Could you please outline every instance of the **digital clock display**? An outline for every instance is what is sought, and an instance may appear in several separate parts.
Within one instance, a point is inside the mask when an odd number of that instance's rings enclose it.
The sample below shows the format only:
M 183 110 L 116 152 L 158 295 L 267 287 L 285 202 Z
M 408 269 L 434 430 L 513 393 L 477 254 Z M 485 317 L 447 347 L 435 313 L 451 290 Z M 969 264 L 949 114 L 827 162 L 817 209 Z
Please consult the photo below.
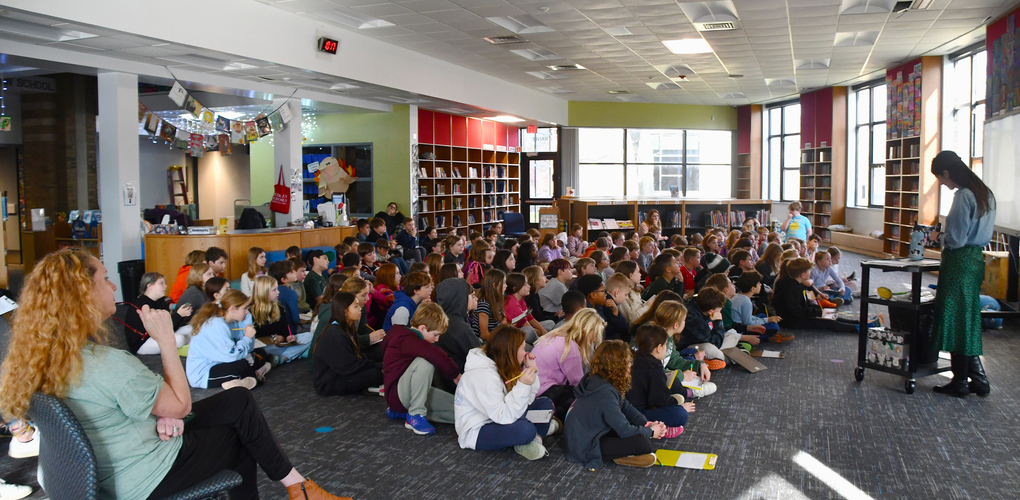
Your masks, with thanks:
M 321 37 L 319 40 L 318 47 L 320 51 L 332 54 L 336 54 L 338 47 L 338 41 L 324 37 Z

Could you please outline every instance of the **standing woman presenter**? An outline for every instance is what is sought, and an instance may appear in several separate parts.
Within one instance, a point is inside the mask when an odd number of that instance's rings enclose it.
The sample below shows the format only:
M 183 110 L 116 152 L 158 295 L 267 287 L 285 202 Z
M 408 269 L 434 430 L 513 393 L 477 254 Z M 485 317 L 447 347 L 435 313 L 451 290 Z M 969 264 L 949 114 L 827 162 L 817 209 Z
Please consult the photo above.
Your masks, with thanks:
M 941 184 L 956 191 L 952 206 L 945 220 L 935 311 L 933 347 L 950 352 L 953 377 L 951 383 L 933 388 L 935 392 L 960 397 L 973 393 L 983 396 L 989 395 L 990 387 L 980 359 L 982 353 L 980 288 L 984 275 L 984 261 L 982 250 L 991 240 L 996 212 L 995 196 L 976 174 L 953 151 L 942 151 L 932 160 L 931 171 Z

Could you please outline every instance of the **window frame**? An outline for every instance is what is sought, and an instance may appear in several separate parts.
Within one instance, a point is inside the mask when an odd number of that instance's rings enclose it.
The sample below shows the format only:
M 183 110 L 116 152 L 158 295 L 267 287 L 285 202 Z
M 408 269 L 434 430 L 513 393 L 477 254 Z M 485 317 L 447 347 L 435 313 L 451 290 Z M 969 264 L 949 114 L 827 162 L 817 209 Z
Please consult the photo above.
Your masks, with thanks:
M 715 166 L 724 165 L 718 163 L 690 162 L 688 158 L 688 133 L 705 131 L 716 132 L 717 130 L 701 129 L 676 129 L 633 127 L 579 127 L 579 132 L 586 129 L 595 129 L 604 128 L 622 131 L 622 155 L 619 161 L 591 162 L 578 162 L 579 175 L 583 175 L 585 166 L 619 166 L 622 170 L 622 197 L 637 196 L 628 194 L 629 178 L 629 167 L 669 167 L 674 166 L 679 167 L 679 185 L 681 197 L 687 198 L 688 194 L 689 171 L 688 166 Z M 658 163 L 646 161 L 633 161 L 628 159 L 628 133 L 633 130 L 658 130 L 674 132 L 681 134 L 681 146 L 679 161 L 673 161 Z M 728 132 L 730 136 L 730 161 L 727 166 L 732 170 L 736 156 L 733 152 L 735 136 L 734 130 L 718 130 L 720 132 Z M 731 181 L 729 195 L 723 198 L 729 198 L 733 196 L 733 187 Z M 697 199 L 712 199 L 719 198 L 714 196 L 705 198 L 694 198 Z M 673 197 L 666 196 L 661 199 L 670 199 Z
M 951 115 L 946 123 L 953 127 L 953 138 L 960 132 L 956 127 L 958 117 L 962 113 L 966 116 L 967 156 L 964 160 L 973 172 L 978 165 L 983 166 L 983 143 L 980 157 L 976 155 L 976 138 L 978 130 L 978 120 L 983 127 L 985 120 L 985 113 L 975 114 L 975 110 L 986 104 L 986 92 L 987 80 L 982 89 L 975 89 L 976 72 L 983 72 L 983 78 L 987 78 L 986 73 L 987 69 L 986 65 L 975 66 L 975 58 L 982 53 L 987 58 L 986 46 L 984 42 L 979 42 L 947 56 L 948 61 L 952 66 L 952 82 L 948 85 L 952 86 Z M 943 186 L 940 190 L 939 212 L 941 216 L 947 215 L 955 192 Z M 969 77 L 965 79 L 958 78 L 956 65 L 965 60 L 969 62 Z M 966 85 L 966 93 L 968 97 L 966 103 L 956 100 L 959 90 L 955 86 L 960 84 Z M 953 150 L 957 149 L 958 144 L 953 144 Z M 976 99 L 975 90 L 979 91 Z
M 800 107 L 800 98 L 792 100 L 784 101 L 768 106 L 764 111 L 764 122 L 763 126 L 767 133 L 762 135 L 764 139 L 763 150 L 763 165 L 768 164 L 762 178 L 763 198 L 775 201 L 786 202 L 798 201 L 799 197 L 800 147 L 797 155 L 798 161 L 792 166 L 786 166 L 786 138 L 797 136 L 796 144 L 801 145 L 800 139 L 801 131 L 798 125 L 797 133 L 789 133 L 786 129 L 786 119 L 787 109 L 795 106 Z M 796 170 L 798 175 L 797 189 L 798 197 L 793 199 L 784 199 L 785 183 L 785 171 Z M 772 165 L 772 153 L 770 149 L 771 140 L 778 138 L 779 150 L 779 166 Z M 773 109 L 779 109 L 779 134 L 773 134 L 771 125 L 772 113 Z M 773 196 L 772 181 L 772 172 L 778 167 L 778 200 Z
M 853 139 L 854 162 L 847 162 L 848 169 L 852 169 L 854 183 L 853 198 L 855 207 L 864 208 L 884 208 L 885 199 L 880 199 L 876 204 L 874 197 L 876 184 L 881 182 L 884 194 L 885 176 L 880 179 L 876 179 L 875 171 L 880 168 L 886 168 L 885 157 L 886 137 L 875 137 L 875 125 L 887 125 L 887 116 L 879 117 L 874 116 L 875 102 L 875 89 L 885 87 L 886 83 L 884 78 L 864 83 L 851 87 L 852 96 L 854 100 L 853 131 L 848 131 Z M 857 188 L 859 184 L 859 171 L 857 167 L 857 141 L 862 127 L 867 127 L 869 140 L 867 151 L 868 167 L 867 171 L 868 181 L 868 187 L 866 195 L 867 205 L 862 205 L 857 198 Z M 869 120 L 865 123 L 858 123 L 860 102 L 859 95 L 864 90 L 868 90 L 868 108 Z M 883 152 L 883 161 L 879 163 L 874 162 L 876 146 L 880 147 L 879 151 Z M 888 87 L 881 99 L 887 99 Z M 875 142 L 880 140 L 881 144 Z

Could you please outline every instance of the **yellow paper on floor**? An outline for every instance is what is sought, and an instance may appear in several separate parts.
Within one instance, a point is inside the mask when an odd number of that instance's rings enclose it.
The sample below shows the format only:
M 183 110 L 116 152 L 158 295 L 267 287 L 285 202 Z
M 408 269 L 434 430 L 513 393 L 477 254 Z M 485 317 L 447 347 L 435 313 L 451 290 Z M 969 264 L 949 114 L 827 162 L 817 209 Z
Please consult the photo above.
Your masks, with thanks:
M 717 459 L 717 454 L 711 454 L 688 452 L 673 450 L 660 449 L 655 452 L 659 465 L 701 470 L 710 470 L 714 469 Z

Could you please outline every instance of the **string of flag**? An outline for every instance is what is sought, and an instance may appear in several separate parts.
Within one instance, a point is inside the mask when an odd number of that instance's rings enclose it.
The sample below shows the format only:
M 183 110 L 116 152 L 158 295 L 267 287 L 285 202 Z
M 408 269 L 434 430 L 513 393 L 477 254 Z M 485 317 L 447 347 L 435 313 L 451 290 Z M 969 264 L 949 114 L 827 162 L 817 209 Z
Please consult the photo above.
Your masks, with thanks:
M 233 144 L 243 145 L 258 141 L 261 138 L 280 131 L 293 119 L 292 111 L 286 105 L 290 98 L 266 116 L 265 110 L 252 120 L 232 120 L 216 113 L 203 105 L 175 79 L 168 96 L 175 104 L 196 118 L 202 130 L 198 133 L 182 129 L 162 118 L 139 101 L 138 116 L 139 122 L 148 133 L 162 138 L 178 149 L 188 150 L 191 157 L 202 157 L 206 150 L 218 150 L 223 155 L 231 154 Z

